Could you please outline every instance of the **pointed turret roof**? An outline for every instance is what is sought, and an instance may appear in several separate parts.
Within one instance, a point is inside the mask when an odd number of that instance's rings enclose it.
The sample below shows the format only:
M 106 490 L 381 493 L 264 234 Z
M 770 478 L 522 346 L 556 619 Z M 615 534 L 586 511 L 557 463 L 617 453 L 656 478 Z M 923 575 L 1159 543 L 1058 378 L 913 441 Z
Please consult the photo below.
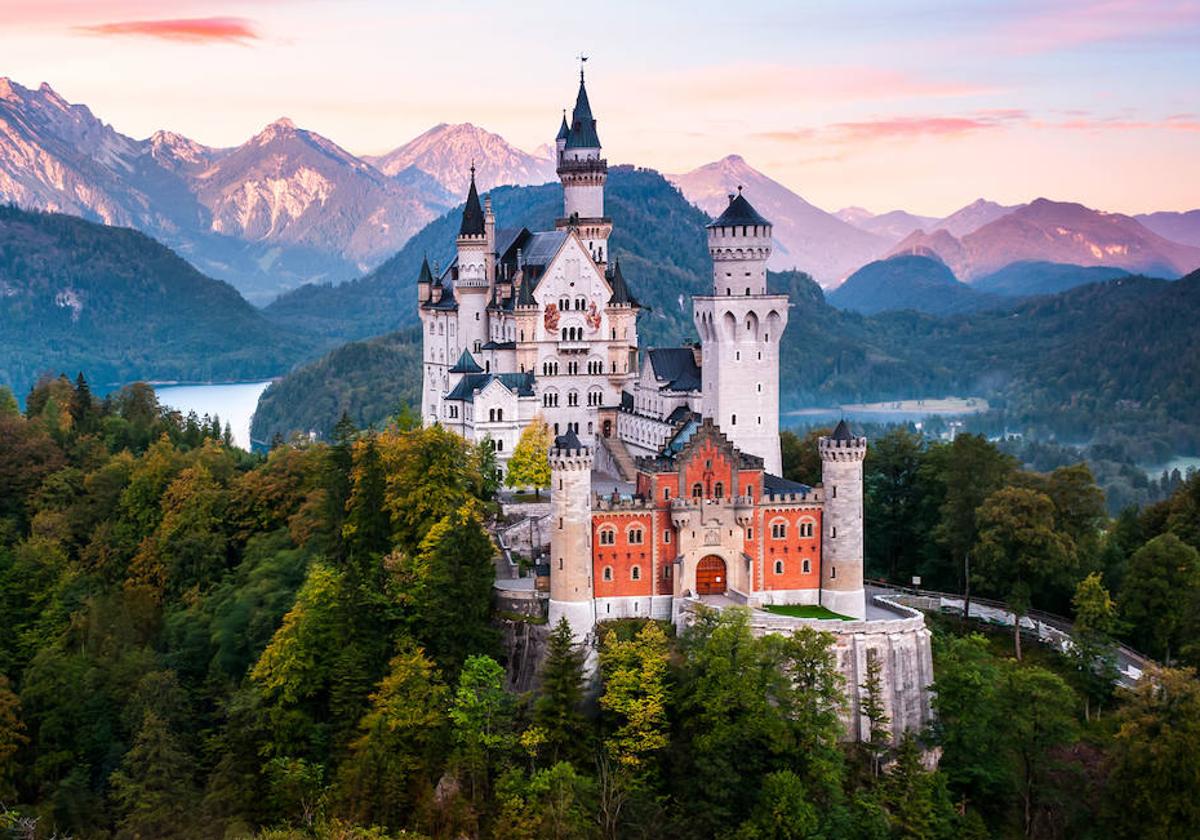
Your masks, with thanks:
M 566 111 L 564 108 L 563 112 L 561 125 L 558 133 L 555 140 L 567 140 L 570 131 L 566 116 Z
M 584 81 L 583 70 L 580 74 L 580 84 L 576 102 L 572 114 L 570 129 L 566 144 L 566 148 L 601 148 L 596 127 L 596 121 L 592 115 Z
M 742 189 L 739 185 L 737 194 L 729 196 L 729 204 L 721 215 L 707 226 L 709 228 L 728 227 L 746 225 L 771 226 L 771 222 L 760 215 L 742 194 Z
M 472 164 L 469 192 L 463 212 L 460 230 L 460 236 L 473 235 L 485 235 L 485 221 L 475 182 L 475 168 Z
M 639 303 L 630 291 L 621 271 L 619 260 L 617 260 L 609 273 L 609 281 L 613 292 L 609 304 L 627 304 L 637 307 Z
M 532 306 L 536 306 L 536 301 L 533 296 L 533 283 L 530 277 L 526 276 L 521 283 L 518 291 L 516 303 L 518 307 Z
M 849 427 L 844 417 L 839 422 L 829 437 L 833 440 L 842 441 L 852 441 L 856 439 Z
M 419 285 L 420 284 L 428 283 L 432 285 L 433 281 L 432 273 L 426 255 L 423 259 L 418 280 Z
M 481 368 L 467 349 L 464 349 L 458 360 L 449 372 L 457 374 L 466 374 L 479 373 L 483 372 L 483 368 Z

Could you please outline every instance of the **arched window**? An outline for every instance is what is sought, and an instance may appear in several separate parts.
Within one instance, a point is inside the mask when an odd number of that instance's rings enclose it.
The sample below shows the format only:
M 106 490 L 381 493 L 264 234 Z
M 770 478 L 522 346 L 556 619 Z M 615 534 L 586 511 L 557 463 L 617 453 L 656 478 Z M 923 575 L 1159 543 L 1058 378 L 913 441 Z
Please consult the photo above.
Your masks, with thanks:
M 778 519 L 771 522 L 771 537 L 775 540 L 781 540 L 786 538 L 787 534 L 787 524 L 785 520 Z
M 503 422 L 503 409 L 499 407 L 496 411 L 496 418 L 498 422 Z
M 610 527 L 609 527 L 599 529 L 599 541 L 601 545 L 615 545 L 615 529 Z
M 644 532 L 640 524 L 632 527 L 628 530 L 628 542 L 632 545 L 639 545 L 643 543 L 644 539 Z
M 774 571 L 776 575 L 782 575 L 784 572 L 784 564 L 782 560 L 776 560 L 774 564 Z
M 640 580 L 641 576 L 640 567 L 641 566 L 635 565 L 631 567 L 631 580 L 636 581 Z
M 802 562 L 802 572 L 805 574 L 809 574 L 811 571 L 811 563 L 810 559 L 805 558 Z
M 613 571 L 611 566 L 604 566 L 602 573 L 602 577 L 604 581 L 612 581 L 613 577 Z
M 713 492 L 713 496 L 717 499 L 722 499 L 724 495 L 724 487 L 723 482 L 716 482 L 714 486 Z
M 809 538 L 813 537 L 815 524 L 813 520 L 809 519 L 802 519 L 798 524 L 799 532 L 799 536 L 803 538 Z
M 692 497 L 697 500 L 703 496 L 703 485 L 700 483 L 695 483 L 692 488 Z

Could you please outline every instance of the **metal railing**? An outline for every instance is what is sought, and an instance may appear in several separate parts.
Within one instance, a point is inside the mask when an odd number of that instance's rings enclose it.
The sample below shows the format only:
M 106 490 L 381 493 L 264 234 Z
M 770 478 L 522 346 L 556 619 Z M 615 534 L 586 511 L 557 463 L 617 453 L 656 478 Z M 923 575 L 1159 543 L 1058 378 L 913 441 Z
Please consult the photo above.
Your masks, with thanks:
M 865 585 L 900 593 L 946 601 L 965 602 L 963 593 L 951 593 L 898 584 L 879 579 L 864 578 Z M 1029 609 L 1021 614 L 1023 618 L 1049 626 L 1062 633 L 1069 635 L 1073 633 L 1073 621 L 1063 616 L 1036 609 Z M 1155 660 L 1123 643 L 1114 641 L 1114 647 L 1119 654 L 1143 671 L 1158 664 Z M 999 610 L 1016 615 L 1007 602 L 972 595 L 969 603 Z M 981 616 L 969 615 L 970 619 L 981 621 L 988 620 Z

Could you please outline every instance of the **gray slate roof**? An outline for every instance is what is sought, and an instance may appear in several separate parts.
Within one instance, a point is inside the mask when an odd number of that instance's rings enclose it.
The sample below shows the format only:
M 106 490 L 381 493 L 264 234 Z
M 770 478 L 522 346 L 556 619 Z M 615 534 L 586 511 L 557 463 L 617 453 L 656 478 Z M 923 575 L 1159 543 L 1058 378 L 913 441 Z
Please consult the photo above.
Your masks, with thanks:
M 697 391 L 701 389 L 701 372 L 695 361 L 695 357 L 691 348 L 656 348 L 647 351 L 653 373 L 658 380 L 666 382 L 665 389 L 684 392 Z
M 447 400 L 473 402 L 475 392 L 484 388 L 494 380 L 499 380 L 503 386 L 520 397 L 529 397 L 534 396 L 534 375 L 530 372 L 522 373 L 474 373 L 464 375 L 446 397 Z
M 706 227 L 710 228 L 729 227 L 747 225 L 770 226 L 771 222 L 759 214 L 742 194 L 740 188 L 736 196 L 732 196 L 729 204 L 721 215 Z

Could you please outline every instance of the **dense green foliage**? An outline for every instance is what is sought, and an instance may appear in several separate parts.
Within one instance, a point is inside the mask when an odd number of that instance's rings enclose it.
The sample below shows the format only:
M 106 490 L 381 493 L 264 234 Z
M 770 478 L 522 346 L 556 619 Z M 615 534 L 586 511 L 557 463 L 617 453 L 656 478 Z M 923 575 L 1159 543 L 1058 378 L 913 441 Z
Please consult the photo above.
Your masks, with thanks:
M 345 415 L 357 426 L 364 427 L 380 422 L 398 413 L 405 406 L 420 407 L 421 338 L 419 330 L 410 329 L 366 341 L 351 342 L 335 349 L 319 359 L 301 367 L 269 386 L 261 396 L 252 421 L 251 436 L 255 441 L 268 442 L 278 435 L 288 439 L 294 432 L 306 433 L 314 431 L 323 439 L 329 439 L 338 420 Z
M 1087 673 L 1094 662 L 1035 648 L 1020 662 L 1007 658 L 1005 641 L 962 635 L 952 620 L 935 621 L 938 725 L 892 743 L 875 670 L 868 668 L 862 686 L 846 686 L 834 665 L 831 638 L 812 629 L 756 638 L 742 609 L 705 613 L 677 638 L 655 621 L 622 621 L 600 626 L 598 651 L 577 648 L 565 624 L 552 630 L 538 690 L 527 696 L 508 691 L 490 610 L 494 549 L 485 527 L 493 488 L 487 453 L 438 428 L 356 431 L 349 419 L 338 424 L 329 444 L 280 445 L 264 458 L 233 450 L 215 424 L 164 413 L 141 385 L 97 402 L 84 380 L 41 383 L 20 415 L 9 398 L 0 401 L 0 666 L 0 826 L 30 836 L 224 838 L 596 838 L 681 836 L 735 838 L 927 838 L 1169 836 L 1195 834 L 1200 697 L 1193 670 L 1163 670 L 1129 696 Z M 1159 609 L 1164 586 L 1184 605 L 1196 603 L 1200 481 L 1188 482 L 1163 504 L 1109 525 L 1084 470 L 1029 475 L 979 439 L 934 446 L 899 435 L 877 442 L 869 456 L 868 521 L 881 509 L 937 536 L 932 554 L 913 553 L 924 541 L 891 545 L 895 573 L 928 562 L 931 575 L 955 578 L 958 544 L 1000 545 L 995 564 L 1010 563 L 1029 589 L 1033 604 L 1051 603 L 1068 587 L 1081 637 L 1101 651 L 1115 632 L 1143 633 L 1167 657 L 1197 660 L 1195 608 Z M 997 509 L 1017 497 L 1074 562 L 1039 568 L 1046 540 L 1021 541 Z M 841 715 L 847 691 L 858 691 L 874 737 L 865 746 L 843 744 Z M 583 667 L 589 654 L 600 664 L 595 695 L 588 692 Z M 943 749 L 940 771 L 923 766 L 926 746 Z M 1142 609 L 1135 628 L 1123 631 L 1114 618 Z M 876 563 L 878 527 L 867 540 Z
M 623 166 L 611 168 L 606 188 L 606 211 L 615 223 L 609 253 L 621 262 L 623 273 L 647 310 L 641 326 L 644 338 L 657 345 L 679 341 L 692 334 L 690 296 L 703 293 L 711 282 L 704 227 L 709 219 L 703 212 L 689 204 L 677 190 L 656 172 Z M 461 205 L 425 227 L 391 258 L 364 278 L 335 286 L 308 285 L 286 293 L 265 309 L 266 316 L 280 325 L 344 341 L 360 339 L 392 331 L 416 322 L 416 281 L 423 258 L 446 267 L 455 256 L 455 241 L 461 221 Z M 551 231 L 562 207 L 562 188 L 558 183 L 526 187 L 497 187 L 490 192 L 498 226 Z
M 271 324 L 228 284 L 204 276 L 177 255 L 145 235 L 129 229 L 104 226 L 61 214 L 27 212 L 11 207 L 0 207 L 0 378 L 0 382 L 22 396 L 43 373 L 80 372 L 106 390 L 137 379 L 202 381 L 265 378 L 278 374 L 310 353 L 314 344 L 309 339 Z
M 909 309 L 937 315 L 974 311 L 1006 305 L 1009 301 L 960 282 L 946 265 L 935 257 L 907 254 L 869 263 L 851 274 L 828 298 L 830 304 L 838 308 L 870 315 L 884 311 Z
M 1054 294 L 1085 284 L 1107 281 L 1130 275 L 1126 270 L 1103 266 L 1086 266 L 1038 261 L 1018 261 L 973 281 L 971 287 L 980 291 L 1013 297 Z

